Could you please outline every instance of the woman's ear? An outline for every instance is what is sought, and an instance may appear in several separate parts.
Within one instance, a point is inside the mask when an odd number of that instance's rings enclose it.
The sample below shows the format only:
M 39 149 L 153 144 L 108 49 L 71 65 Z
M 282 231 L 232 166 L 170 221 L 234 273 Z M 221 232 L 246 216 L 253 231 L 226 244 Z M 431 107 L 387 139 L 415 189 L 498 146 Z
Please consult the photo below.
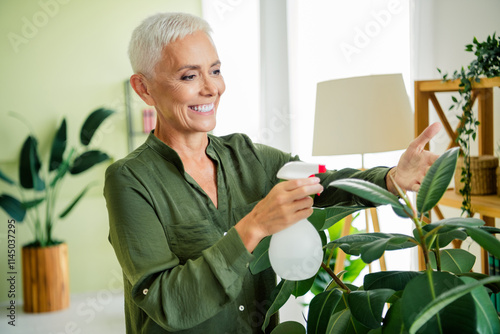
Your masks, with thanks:
M 146 104 L 150 106 L 154 106 L 155 104 L 154 100 L 149 91 L 148 82 L 148 80 L 141 74 L 133 74 L 130 78 L 130 83 L 135 92 L 137 93 Z

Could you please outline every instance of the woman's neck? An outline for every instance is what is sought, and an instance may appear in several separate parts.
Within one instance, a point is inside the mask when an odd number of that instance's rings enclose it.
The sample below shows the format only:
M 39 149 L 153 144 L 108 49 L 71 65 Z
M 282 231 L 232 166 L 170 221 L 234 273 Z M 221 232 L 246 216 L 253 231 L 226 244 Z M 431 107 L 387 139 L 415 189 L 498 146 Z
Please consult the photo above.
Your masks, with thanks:
M 154 131 L 155 136 L 178 153 L 182 161 L 187 160 L 196 161 L 206 158 L 206 148 L 208 144 L 208 137 L 207 133 L 198 132 L 198 133 L 187 134 L 179 133 L 175 130 L 171 131 L 163 131 L 157 128 Z

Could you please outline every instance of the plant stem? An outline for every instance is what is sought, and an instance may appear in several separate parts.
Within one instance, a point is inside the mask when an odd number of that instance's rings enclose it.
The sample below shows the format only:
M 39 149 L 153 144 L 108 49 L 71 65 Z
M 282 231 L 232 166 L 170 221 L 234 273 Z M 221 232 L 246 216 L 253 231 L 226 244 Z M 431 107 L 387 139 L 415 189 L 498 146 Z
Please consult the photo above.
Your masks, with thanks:
M 321 266 L 332 278 L 338 285 L 348 293 L 352 292 L 351 291 L 335 274 L 330 268 L 326 266 L 326 264 L 322 262 L 321 265 Z
M 329 268 L 330 267 L 330 263 L 334 253 L 333 249 L 331 249 L 330 252 L 326 265 Z
M 412 209 L 413 214 L 412 218 L 415 224 L 419 237 L 420 241 L 420 245 L 422 249 L 427 269 L 432 269 L 430 262 L 429 255 L 429 251 L 426 244 L 425 238 L 422 227 L 423 221 L 418 218 L 417 214 L 415 209 L 406 195 L 403 190 L 399 187 L 394 178 L 390 173 L 389 176 L 390 177 L 397 190 L 400 197 L 405 201 L 406 205 Z M 421 217 L 425 217 L 423 213 L 421 213 Z
M 426 274 L 428 278 L 429 283 L 429 287 L 432 299 L 432 300 L 436 299 L 436 294 L 434 288 L 433 280 L 432 275 L 433 271 L 431 267 L 429 266 L 426 270 Z M 441 334 L 443 333 L 439 313 L 437 313 L 436 316 L 437 321 L 438 325 L 439 331 Z
M 439 236 L 437 236 L 435 242 L 435 252 L 434 252 L 436 259 L 436 267 L 438 271 L 441 271 L 440 251 L 439 244 Z
M 420 245 L 422 249 L 423 254 L 425 263 L 426 265 L 426 269 L 430 269 L 432 268 L 430 263 L 429 256 L 429 251 L 427 247 L 425 238 L 422 227 L 422 222 L 416 217 L 413 218 L 413 219 L 415 223 L 417 231 L 420 241 Z M 423 217 L 423 212 L 422 215 Z

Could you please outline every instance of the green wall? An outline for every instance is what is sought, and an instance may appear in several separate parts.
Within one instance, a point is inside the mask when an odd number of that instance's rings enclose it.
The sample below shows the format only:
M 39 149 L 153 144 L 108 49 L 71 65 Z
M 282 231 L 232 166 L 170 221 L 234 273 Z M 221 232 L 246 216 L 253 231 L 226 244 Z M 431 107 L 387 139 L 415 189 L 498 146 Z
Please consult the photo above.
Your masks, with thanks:
M 16 162 L 21 145 L 30 131 L 19 120 L 8 115 L 12 111 L 21 114 L 31 124 L 38 139 L 41 153 L 47 154 L 55 130 L 64 116 L 68 121 L 68 141 L 76 143 L 80 126 L 89 112 L 102 106 L 114 109 L 118 112 L 104 123 L 93 144 L 117 159 L 127 154 L 127 140 L 124 107 L 123 83 L 131 74 L 127 53 L 128 42 L 132 31 L 144 18 L 157 12 L 168 11 L 183 11 L 201 15 L 201 0 L 105 0 L 50 0 L 24 1 L 0 1 L 0 169 L 17 180 Z M 107 239 L 108 229 L 107 212 L 102 194 L 103 178 L 106 165 L 101 165 L 76 177 L 63 181 L 61 208 L 87 184 L 95 180 L 97 184 L 64 221 L 59 222 L 54 235 L 68 243 L 70 263 L 70 284 L 72 293 L 104 290 L 115 290 L 121 286 L 121 270 Z M 21 246 L 33 239 L 30 231 L 24 223 L 17 225 L 16 233 L 17 255 L 17 303 L 22 302 Z M 10 218 L 0 209 L 0 272 L 7 273 L 7 222 Z M 7 280 L 1 279 L 0 284 L 0 303 L 9 301 Z M 17 192 L 0 181 L 0 193 L 7 191 L 17 196 Z

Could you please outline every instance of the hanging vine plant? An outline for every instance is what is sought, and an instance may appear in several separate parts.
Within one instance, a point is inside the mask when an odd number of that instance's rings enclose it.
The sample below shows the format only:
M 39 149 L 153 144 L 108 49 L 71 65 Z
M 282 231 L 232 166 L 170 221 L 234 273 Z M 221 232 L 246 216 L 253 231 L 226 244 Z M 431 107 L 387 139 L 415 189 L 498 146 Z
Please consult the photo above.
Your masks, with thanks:
M 472 44 L 466 45 L 465 51 L 469 52 L 473 52 L 476 57 L 465 69 L 464 67 L 454 72 L 451 78 L 447 74 L 443 74 L 439 68 L 438 69 L 444 81 L 453 80 L 460 80 L 459 98 L 452 96 L 452 104 L 448 110 L 454 109 L 461 110 L 461 114 L 456 117 L 459 119 L 460 125 L 457 131 L 457 142 L 461 149 L 461 153 L 464 159 L 464 163 L 461 172 L 461 182 L 463 186 L 459 193 L 463 196 L 462 207 L 462 214 L 472 217 L 474 213 L 471 204 L 471 182 L 470 159 L 470 143 L 476 139 L 479 122 L 472 109 L 474 101 L 473 87 L 475 82 L 479 82 L 482 77 L 490 78 L 500 76 L 500 35 L 497 39 L 495 32 L 492 36 L 488 36 L 485 42 L 480 42 L 474 37 Z

